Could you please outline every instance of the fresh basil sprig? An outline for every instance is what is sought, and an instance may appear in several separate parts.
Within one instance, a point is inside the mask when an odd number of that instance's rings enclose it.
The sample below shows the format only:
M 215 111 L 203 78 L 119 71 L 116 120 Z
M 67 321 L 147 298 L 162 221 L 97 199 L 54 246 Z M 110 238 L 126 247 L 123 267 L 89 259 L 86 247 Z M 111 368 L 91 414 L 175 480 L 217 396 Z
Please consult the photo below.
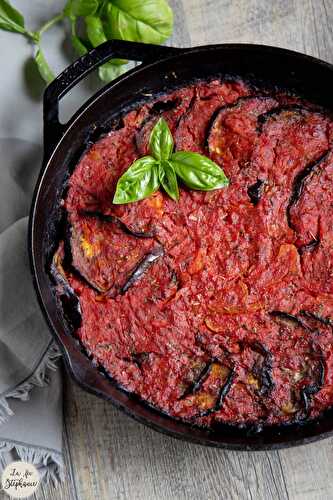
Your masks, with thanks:
M 173 153 L 174 143 L 172 135 L 168 125 L 164 118 L 160 118 L 152 130 L 149 142 L 149 155 L 135 161 L 119 179 L 117 184 L 113 204 L 125 204 L 141 200 L 156 192 L 161 185 L 168 195 L 176 202 L 179 198 L 179 191 L 177 177 L 188 187 L 192 189 L 206 191 L 222 188 L 227 186 L 229 182 L 222 169 L 206 156 L 188 151 L 180 151 Z
M 0 28 L 4 30 L 24 34 L 27 32 L 24 25 L 24 19 L 20 12 L 13 7 L 5 0 L 0 0 Z
M 173 166 L 178 177 L 191 189 L 207 191 L 224 187 L 228 185 L 228 181 L 222 169 L 218 165 L 208 158 L 195 152 L 180 151 L 173 154 L 171 158 Z
M 117 191 L 115 198 L 118 200 L 114 203 L 120 204 L 129 203 L 129 202 L 141 200 L 153 194 L 159 188 L 159 166 L 157 161 L 151 156 L 146 156 L 135 161 L 123 175 L 121 178 L 121 187 Z
M 106 20 L 106 32 L 109 38 L 121 39 L 123 40 L 147 42 L 158 44 L 162 43 L 171 35 L 172 31 L 173 16 L 171 8 L 166 1 L 156 0 L 112 0 L 106 3 L 103 10 Z
M 48 30 L 55 24 L 65 20 L 69 21 L 71 29 L 71 41 L 75 52 L 80 56 L 86 54 L 88 50 L 101 44 L 108 40 L 117 39 L 133 41 L 140 41 L 146 43 L 162 43 L 171 35 L 173 27 L 173 14 L 167 0 L 67 0 L 63 11 L 48 21 L 36 32 L 26 30 L 23 15 L 10 4 L 9 0 L 0 0 L 0 29 L 18 33 L 27 37 L 36 45 L 35 61 L 43 79 L 48 83 L 54 79 L 54 75 L 47 62 L 41 48 L 41 39 L 44 32 Z M 101 80 L 108 82 L 119 76 L 126 70 L 127 59 L 113 59 L 100 67 L 98 73 Z M 77 25 L 83 25 L 82 37 L 77 34 Z

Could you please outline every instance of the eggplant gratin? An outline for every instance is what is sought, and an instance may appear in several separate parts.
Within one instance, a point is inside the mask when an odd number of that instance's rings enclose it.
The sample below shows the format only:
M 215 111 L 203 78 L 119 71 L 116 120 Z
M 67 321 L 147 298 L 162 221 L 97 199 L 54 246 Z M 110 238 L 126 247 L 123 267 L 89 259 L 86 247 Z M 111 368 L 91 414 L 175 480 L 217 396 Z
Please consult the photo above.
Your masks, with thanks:
M 333 404 L 333 189 L 332 118 L 324 110 L 282 91 L 260 89 L 237 79 L 230 79 L 196 83 L 170 92 L 125 113 L 112 128 L 85 152 L 69 179 L 62 206 L 65 221 L 63 233 L 57 245 L 50 270 L 59 302 L 65 314 L 70 315 L 76 335 L 92 361 L 122 387 L 171 417 L 208 427 L 218 423 L 267 425 L 289 423 L 315 418 Z M 114 205 L 112 201 L 118 179 L 134 161 L 147 153 L 150 133 L 160 116 L 165 119 L 173 135 L 176 151 L 185 150 L 204 154 L 222 167 L 230 182 L 228 187 L 208 192 L 195 191 L 182 186 L 178 203 L 160 191 L 141 201 L 124 205 Z

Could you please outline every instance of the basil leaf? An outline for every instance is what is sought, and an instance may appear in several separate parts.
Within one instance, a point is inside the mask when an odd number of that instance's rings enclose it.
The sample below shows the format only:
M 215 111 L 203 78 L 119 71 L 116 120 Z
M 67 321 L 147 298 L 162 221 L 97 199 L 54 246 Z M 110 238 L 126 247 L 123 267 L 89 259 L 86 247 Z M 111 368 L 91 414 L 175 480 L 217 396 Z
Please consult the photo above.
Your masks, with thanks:
M 96 14 L 102 17 L 106 12 L 107 7 L 109 0 L 99 0 L 100 4 L 98 9 Z
M 55 76 L 49 66 L 41 49 L 39 47 L 35 56 L 35 60 L 40 74 L 46 83 L 49 83 L 54 80 Z
M 88 49 L 85 45 L 84 43 L 79 36 L 75 35 L 72 35 L 71 39 L 72 45 L 78 55 L 81 56 L 85 55 L 88 51 Z
M 89 40 L 81 38 L 77 33 L 76 29 L 77 19 L 76 17 L 70 17 L 71 31 L 71 39 L 72 45 L 74 49 L 79 56 L 82 56 L 86 54 L 92 47 L 92 46 L 89 41 Z
M 162 186 L 167 193 L 173 200 L 178 201 L 179 199 L 179 192 L 177 178 L 173 167 L 170 161 L 162 161 L 159 166 L 159 180 Z
M 181 151 L 174 153 L 171 157 L 171 161 L 176 173 L 189 188 L 206 191 L 221 188 L 227 186 L 229 182 L 222 169 L 215 163 L 208 158 L 197 153 Z
M 108 38 L 112 38 L 133 41 L 139 41 L 147 43 L 162 43 L 171 35 L 173 26 L 173 14 L 171 9 L 166 0 L 110 0 L 106 9 L 106 13 L 108 21 L 106 30 Z
M 101 44 L 107 41 L 104 31 L 103 25 L 101 19 L 96 16 L 90 15 L 85 18 L 86 30 L 88 38 L 94 48 Z
M 65 15 L 69 17 L 87 16 L 95 14 L 99 4 L 98 0 L 69 0 L 64 10 Z
M 149 150 L 152 156 L 159 160 L 168 160 L 172 154 L 174 143 L 172 135 L 168 125 L 164 118 L 161 117 L 157 122 L 153 128 L 150 135 L 149 146 Z
M 26 33 L 24 22 L 24 18 L 20 12 L 10 5 L 10 3 L 5 0 L 0 0 L 0 29 L 23 34 L 27 34 Z
M 89 40 L 94 48 L 101 44 L 107 41 L 106 34 L 105 36 L 103 24 L 100 18 L 96 16 L 87 16 L 85 19 L 87 35 Z M 127 60 L 115 59 L 110 61 L 104 65 L 99 69 L 99 76 L 103 81 L 108 82 L 116 78 L 121 75 L 125 71 L 121 70 L 117 70 L 113 65 L 118 65 L 127 64 Z
M 115 60 L 112 60 L 112 61 L 105 64 L 100 67 L 98 71 L 99 76 L 102 81 L 107 83 L 117 78 L 126 71 L 125 67 L 120 65 L 113 62 Z
M 113 201 L 114 204 L 122 204 L 129 203 L 144 199 L 159 189 L 158 168 L 158 164 L 155 159 L 149 156 L 146 156 L 136 160 L 120 178 L 117 183 L 116 190 Z
M 115 58 L 109 61 L 109 62 L 113 64 L 114 65 L 126 65 L 128 62 L 128 60 Z M 123 70 L 122 72 L 124 72 Z

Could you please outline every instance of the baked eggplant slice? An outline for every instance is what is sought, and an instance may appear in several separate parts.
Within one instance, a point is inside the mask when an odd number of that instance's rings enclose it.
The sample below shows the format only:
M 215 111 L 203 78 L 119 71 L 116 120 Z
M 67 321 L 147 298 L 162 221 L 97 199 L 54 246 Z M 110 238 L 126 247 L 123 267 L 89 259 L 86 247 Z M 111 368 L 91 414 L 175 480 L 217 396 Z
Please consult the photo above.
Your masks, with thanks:
M 182 385 L 181 395 L 179 399 L 184 399 L 188 396 L 197 392 L 200 388 L 202 384 L 209 374 L 211 367 L 211 363 L 207 357 L 201 357 L 194 359 L 191 363 L 189 371 L 187 372 Z
M 230 367 L 222 365 L 219 363 L 213 362 L 211 366 L 209 373 L 205 381 L 202 385 L 202 389 L 197 391 L 194 395 L 194 404 L 199 411 L 194 418 L 200 418 L 208 416 L 213 413 L 217 412 L 221 409 L 223 402 L 231 387 L 234 379 L 234 372 Z M 215 389 L 217 383 L 219 384 L 219 388 Z
M 219 411 L 223 403 L 223 401 L 230 389 L 234 378 L 234 370 L 228 366 L 215 359 L 212 359 L 204 365 L 196 380 L 191 383 L 181 398 L 187 406 L 191 406 L 193 410 L 192 418 L 198 418 L 205 417 L 215 412 Z
M 321 325 L 328 326 L 332 328 L 333 328 L 333 321 L 331 318 L 327 317 L 320 316 L 319 314 L 306 310 L 301 310 L 300 313 L 306 320 L 310 320 L 310 322 L 315 324 L 315 325 L 319 323 Z
M 264 126 L 270 119 L 274 119 L 278 118 L 283 113 L 297 114 L 304 115 L 308 112 L 307 108 L 301 104 L 296 103 L 294 104 L 284 104 L 274 108 L 262 114 L 258 118 L 258 124 L 259 132 L 262 132 Z
M 143 258 L 137 265 L 128 278 L 125 284 L 120 288 L 120 293 L 123 294 L 141 278 L 147 271 L 152 264 L 154 262 L 164 254 L 163 247 L 158 247 L 150 253 L 144 256 Z
M 280 340 L 284 355 L 278 351 L 279 362 L 277 368 L 279 383 L 278 392 L 279 396 L 275 396 L 279 403 L 281 413 L 293 420 L 302 420 L 307 419 L 311 408 L 311 402 L 312 396 L 320 390 L 324 382 L 325 370 L 324 359 L 322 351 L 317 342 L 316 328 L 309 322 L 305 320 L 310 316 L 301 311 L 298 317 L 281 311 L 274 311 L 269 313 L 280 326 Z
M 300 245 L 307 245 L 314 239 L 319 241 L 318 235 L 320 231 L 320 226 L 319 222 L 323 214 L 330 218 L 331 212 L 332 199 L 329 190 L 327 190 L 327 184 L 332 181 L 333 171 L 333 153 L 330 149 L 322 155 L 314 162 L 308 165 L 295 181 L 295 187 L 289 205 L 289 218 L 291 227 L 296 231 Z M 308 208 L 311 207 L 311 212 Z
M 321 294 L 331 294 L 333 290 L 333 280 L 332 276 L 333 262 L 333 249 L 332 245 L 333 231 L 332 225 L 333 209 L 333 199 L 332 192 L 328 187 L 332 183 L 333 175 L 333 151 L 329 150 L 318 159 L 318 161 L 308 166 L 301 177 L 299 186 L 289 204 L 289 223 L 295 232 L 297 239 L 296 243 L 302 256 L 302 268 L 308 287 L 312 293 Z
M 207 138 L 210 134 L 212 115 L 223 106 L 234 102 L 248 92 L 238 81 L 220 81 L 216 80 L 209 83 L 209 85 L 202 84 L 197 86 L 195 90 L 195 97 L 187 111 L 180 120 L 174 136 L 177 150 L 187 150 L 197 152 L 203 154 L 207 154 Z M 229 175 L 228 170 L 225 174 Z
M 298 212 L 297 207 L 294 206 L 299 202 L 305 187 L 308 188 L 305 196 L 313 195 L 313 191 L 311 188 L 311 180 L 320 174 L 320 169 L 325 169 L 326 160 L 328 160 L 330 155 L 330 151 L 326 151 L 313 161 L 312 161 L 301 171 L 297 174 L 293 182 L 292 192 L 287 209 L 287 216 L 288 222 L 291 228 L 297 231 L 299 224 L 298 220 L 302 216 Z M 302 238 L 302 242 L 303 246 L 309 245 L 314 241 L 318 241 L 318 239 L 313 237 L 313 233 L 318 234 L 318 228 L 311 228 L 308 229 L 309 235 L 307 239 Z M 323 209 L 322 205 L 319 209 Z
M 186 113 L 191 104 L 194 94 L 193 88 L 192 91 L 184 94 L 182 90 L 176 91 L 166 99 L 155 102 L 150 109 L 149 116 L 145 119 L 140 128 L 135 135 L 135 141 L 136 147 L 140 156 L 148 155 L 149 151 L 148 145 L 151 132 L 160 115 L 163 113 L 163 117 L 167 122 L 172 133 L 174 133 L 182 116 Z
M 296 380 L 294 374 L 294 383 L 292 386 L 290 403 L 282 407 L 282 411 L 288 414 L 293 413 L 296 420 L 300 421 L 308 419 L 310 414 L 312 401 L 312 396 L 319 392 L 323 385 L 325 374 L 325 366 L 322 354 L 318 349 L 313 351 L 304 364 L 304 369 L 302 372 L 298 372 L 298 376 Z
M 80 304 L 79 300 L 73 289 L 70 285 L 64 268 L 65 252 L 65 248 L 64 241 L 60 241 L 58 248 L 54 254 L 50 268 L 50 273 L 57 290 L 57 296 L 61 303 L 64 316 L 67 323 L 74 331 L 81 326 L 82 318 Z
M 292 188 L 294 181 L 303 171 L 306 165 L 315 162 L 325 154 L 329 148 L 328 126 L 330 121 L 326 116 L 318 112 L 312 111 L 300 105 L 276 107 L 258 117 L 258 138 L 251 159 L 252 168 L 256 171 L 257 178 L 265 179 L 276 186 L 283 186 L 285 191 Z
M 72 259 L 72 267 L 98 292 L 112 296 L 125 291 L 148 269 L 149 265 L 163 253 L 163 248 L 150 238 L 139 238 L 123 230 L 118 220 L 107 220 L 85 215 L 81 215 L 72 225 L 70 243 Z
M 154 232 L 142 232 L 134 231 L 128 227 L 125 223 L 115 216 L 110 214 L 104 214 L 103 212 L 95 211 L 81 211 L 81 215 L 85 217 L 90 217 L 95 218 L 103 222 L 109 222 L 116 225 L 120 229 L 126 233 L 130 235 L 134 236 L 138 238 L 154 238 Z
M 251 158 L 253 147 L 258 135 L 258 117 L 274 107 L 278 106 L 278 102 L 273 98 L 261 95 L 254 97 L 242 97 L 236 103 L 224 106 L 217 111 L 214 116 L 209 129 L 208 138 L 208 148 L 210 156 L 215 162 L 222 166 L 228 176 L 233 176 L 248 165 Z
M 250 392 L 254 392 L 257 396 L 266 397 L 270 394 L 274 387 L 273 377 L 272 373 L 273 357 L 270 351 L 263 344 L 258 341 L 255 342 L 242 344 L 243 351 L 242 356 L 242 362 L 247 374 L 246 379 L 244 382 Z
M 302 255 L 307 252 L 311 252 L 312 251 L 318 247 L 320 243 L 320 240 L 315 238 L 316 239 L 313 239 L 308 243 L 299 247 L 298 250 L 299 254 Z
M 268 314 L 272 317 L 278 322 L 287 326 L 296 327 L 298 326 L 305 329 L 305 330 L 309 331 L 309 330 L 306 324 L 300 319 L 296 316 L 286 312 L 282 311 L 272 311 Z

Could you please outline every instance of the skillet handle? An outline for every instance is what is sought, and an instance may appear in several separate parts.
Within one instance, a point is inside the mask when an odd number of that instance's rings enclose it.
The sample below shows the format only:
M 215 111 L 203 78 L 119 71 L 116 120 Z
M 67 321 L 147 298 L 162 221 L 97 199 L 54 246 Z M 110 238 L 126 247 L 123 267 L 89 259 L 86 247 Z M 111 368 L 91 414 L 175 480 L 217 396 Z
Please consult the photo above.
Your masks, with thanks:
M 115 58 L 123 58 L 135 61 L 140 61 L 144 63 L 154 62 L 177 54 L 184 51 L 184 49 L 118 40 L 112 40 L 104 43 L 85 54 L 64 70 L 46 89 L 44 93 L 43 107 L 44 123 L 44 148 L 45 158 L 47 159 L 54 146 L 60 139 L 65 129 L 65 125 L 60 123 L 59 118 L 59 102 L 73 87 L 90 73 L 109 60 Z

